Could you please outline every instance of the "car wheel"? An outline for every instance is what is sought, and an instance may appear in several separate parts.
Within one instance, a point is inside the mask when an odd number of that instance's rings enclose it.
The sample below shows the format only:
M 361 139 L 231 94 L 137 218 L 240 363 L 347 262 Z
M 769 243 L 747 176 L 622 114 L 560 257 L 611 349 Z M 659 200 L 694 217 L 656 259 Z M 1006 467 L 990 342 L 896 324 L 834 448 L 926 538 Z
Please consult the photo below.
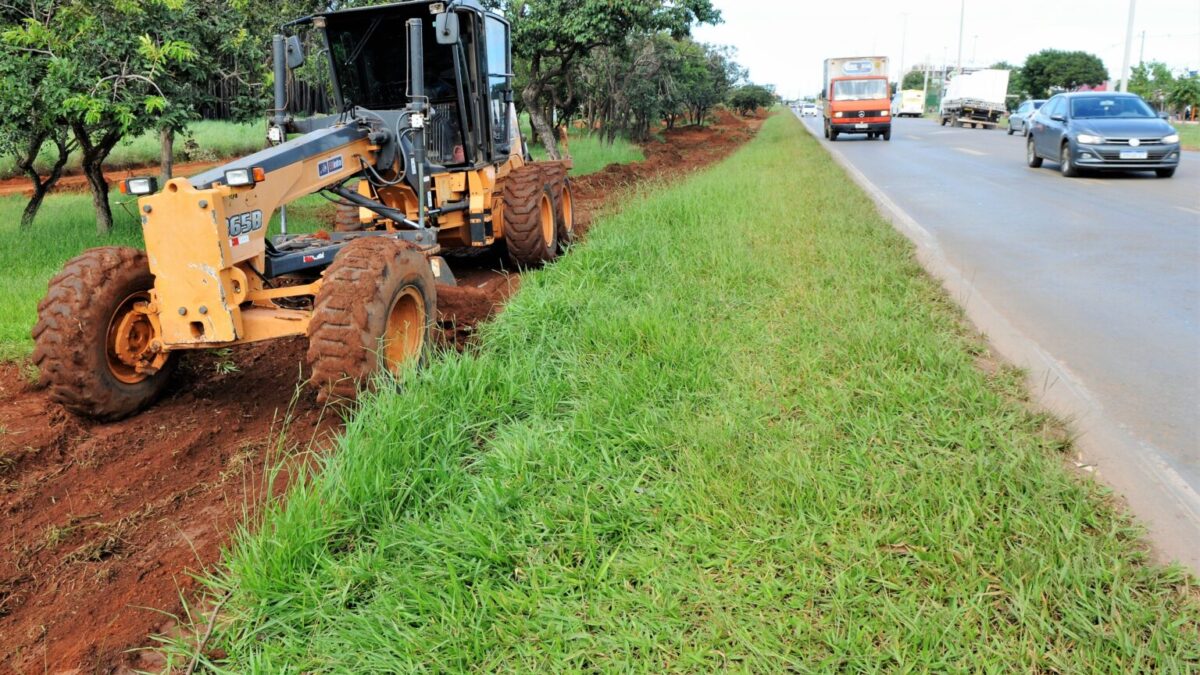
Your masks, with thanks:
M 1168 168 L 1164 169 L 1160 169 L 1154 170 L 1158 178 L 1170 178 L 1174 176 L 1176 169 L 1174 168 Z
M 1071 178 L 1077 177 L 1080 172 L 1072 160 L 1069 143 L 1064 143 L 1061 148 L 1060 153 L 1060 171 L 1064 177 Z
M 1027 159 L 1027 165 L 1031 168 L 1040 168 L 1043 164 L 1043 159 L 1037 155 L 1033 138 L 1031 136 L 1027 142 L 1027 149 L 1026 153 Z
M 1013 126 L 1011 120 L 1007 131 L 1007 135 L 1012 136 L 1015 132 L 1015 130 Z

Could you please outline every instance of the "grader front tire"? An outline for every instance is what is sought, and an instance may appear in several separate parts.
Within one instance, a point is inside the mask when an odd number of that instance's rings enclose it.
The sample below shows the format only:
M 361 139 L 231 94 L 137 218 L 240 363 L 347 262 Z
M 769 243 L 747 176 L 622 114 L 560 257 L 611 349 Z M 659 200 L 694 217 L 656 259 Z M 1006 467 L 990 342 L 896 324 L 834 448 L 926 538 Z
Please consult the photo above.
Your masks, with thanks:
M 425 256 L 394 239 L 367 237 L 352 242 L 343 249 L 326 272 L 323 285 L 317 296 L 309 333 L 308 360 L 312 370 L 312 385 L 317 388 L 320 402 L 352 401 L 376 373 L 382 370 L 398 373 L 413 362 L 421 363 L 433 340 L 432 330 L 436 319 L 436 293 L 434 276 Z
M 514 265 L 521 268 L 535 267 L 552 261 L 558 256 L 558 228 L 551 188 L 545 180 L 543 171 L 534 164 L 515 170 L 505 181 L 502 196 L 503 201 L 504 235 L 509 258 Z
M 159 397 L 169 380 L 176 361 L 170 354 L 152 351 L 157 334 L 152 319 L 143 311 L 154 282 L 145 253 L 129 247 L 107 247 L 89 250 L 68 262 L 60 273 L 51 280 L 46 297 L 38 305 L 38 320 L 31 332 L 35 342 L 33 360 L 39 370 L 41 383 L 49 389 L 50 398 L 75 414 L 103 421 L 115 421 L 138 412 Z

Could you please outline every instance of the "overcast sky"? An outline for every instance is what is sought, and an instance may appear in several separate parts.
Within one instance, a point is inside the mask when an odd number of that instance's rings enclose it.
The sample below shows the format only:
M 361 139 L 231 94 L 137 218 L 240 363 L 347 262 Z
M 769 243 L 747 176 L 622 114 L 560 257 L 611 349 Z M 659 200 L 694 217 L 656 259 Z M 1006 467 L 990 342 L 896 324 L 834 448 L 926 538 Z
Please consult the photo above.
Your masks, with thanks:
M 821 89 L 822 61 L 827 57 L 885 55 L 891 58 L 894 80 L 899 73 L 902 50 L 906 70 L 914 63 L 928 59 L 940 65 L 944 57 L 953 68 L 958 57 L 959 0 L 857 0 L 853 2 L 812 2 L 801 0 L 713 0 L 725 16 L 723 25 L 701 27 L 694 32 L 699 41 L 735 46 L 739 62 L 750 69 L 754 81 L 773 84 L 787 98 L 816 94 Z M 1019 66 L 1029 54 L 1048 48 L 1089 51 L 1103 58 L 1114 81 L 1120 75 L 1130 0 L 966 0 L 962 64 L 986 66 L 1004 59 Z M 1137 0 L 1133 62 L 1138 62 L 1142 31 L 1146 31 L 1144 59 L 1164 61 L 1174 69 L 1200 69 L 1200 0 Z

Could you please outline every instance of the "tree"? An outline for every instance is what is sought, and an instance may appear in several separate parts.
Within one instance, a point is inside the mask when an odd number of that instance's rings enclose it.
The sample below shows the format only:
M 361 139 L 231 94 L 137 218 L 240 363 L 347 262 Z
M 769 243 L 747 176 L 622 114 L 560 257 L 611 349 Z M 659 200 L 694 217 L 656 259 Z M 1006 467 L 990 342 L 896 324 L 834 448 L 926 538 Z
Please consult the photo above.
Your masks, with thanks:
M 23 211 L 20 224 L 23 229 L 31 226 L 46 195 L 59 180 L 75 144 L 69 132 L 58 117 L 67 93 L 46 78 L 50 61 L 37 52 L 14 44 L 12 32 L 22 20 L 43 21 L 42 8 L 36 3 L 31 3 L 26 13 L 12 5 L 0 11 L 5 28 L 0 35 L 0 155 L 13 157 L 16 165 L 31 182 L 32 194 Z M 43 178 L 37 166 L 39 159 L 47 148 L 53 154 L 49 175 Z
M 905 74 L 900 85 L 900 90 L 919 90 L 924 88 L 925 84 L 925 75 L 924 71 L 914 70 Z
M 168 108 L 168 100 L 158 80 L 170 79 L 172 68 L 196 58 L 196 50 L 186 41 L 167 38 L 163 33 L 178 28 L 185 0 L 152 0 L 141 4 L 122 0 L 65 0 L 47 2 L 45 15 L 29 18 L 2 33 L 5 47 L 35 56 L 47 90 L 63 93 L 61 109 L 42 112 L 51 118 L 41 120 L 42 124 L 68 128 L 80 152 L 82 169 L 90 188 L 97 217 L 97 231 L 103 234 L 112 231 L 112 216 L 108 198 L 109 186 L 103 174 L 103 163 L 117 143 L 127 134 L 135 134 L 152 127 Z
M 1132 69 L 1128 86 L 1130 92 L 1137 94 L 1147 101 L 1162 108 L 1169 93 L 1174 88 L 1175 78 L 1168 67 L 1160 62 L 1137 63 Z
M 730 94 L 729 101 L 730 106 L 744 116 L 752 115 L 760 108 L 767 108 L 773 106 L 779 101 L 775 93 L 770 87 L 753 84 L 748 84 L 737 88 Z
M 567 103 L 558 98 L 573 67 L 595 49 L 620 45 L 632 35 L 666 32 L 676 37 L 685 36 L 695 23 L 717 23 L 721 16 L 709 0 L 583 0 L 486 0 L 490 7 L 504 9 L 512 25 L 513 55 L 521 62 L 517 69 L 521 77 L 520 96 L 536 133 L 552 159 L 560 158 L 551 120 L 554 110 Z
M 1074 90 L 1082 86 L 1096 86 L 1105 82 L 1109 76 L 1100 57 L 1081 51 L 1070 52 L 1052 49 L 1047 49 L 1028 57 L 1022 70 L 1022 76 L 1029 95 L 1034 98 L 1048 98 L 1052 89 Z
M 1167 104 L 1174 110 L 1181 114 L 1190 109 L 1191 117 L 1194 120 L 1200 107 L 1200 76 L 1193 76 L 1189 77 L 1182 77 L 1175 81 L 1166 99 Z

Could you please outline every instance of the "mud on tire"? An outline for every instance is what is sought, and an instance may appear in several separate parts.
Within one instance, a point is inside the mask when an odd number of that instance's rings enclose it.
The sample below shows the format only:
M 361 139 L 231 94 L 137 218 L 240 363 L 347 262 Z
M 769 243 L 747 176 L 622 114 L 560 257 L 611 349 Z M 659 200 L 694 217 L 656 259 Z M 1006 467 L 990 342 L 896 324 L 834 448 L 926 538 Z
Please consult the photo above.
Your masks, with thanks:
M 317 388 L 320 402 L 355 400 L 359 390 L 382 368 L 397 372 L 412 358 L 423 359 L 432 341 L 432 331 L 436 317 L 436 293 L 433 273 L 425 256 L 401 242 L 383 237 L 364 237 L 345 246 L 324 274 L 324 282 L 316 298 L 308 333 L 309 342 L 307 359 L 312 371 L 311 384 Z
M 555 223 L 552 191 L 545 180 L 544 169 L 536 165 L 527 165 L 512 172 L 505 180 L 502 193 L 504 226 L 503 230 L 509 259 L 518 267 L 534 267 L 554 260 L 558 253 L 557 223 Z M 546 221 L 548 217 L 551 222 L 547 228 Z
M 154 281 L 145 252 L 127 247 L 107 247 L 89 250 L 68 262 L 60 273 L 50 281 L 47 294 L 38 307 L 38 320 L 31 333 L 36 345 L 32 359 L 39 369 L 41 385 L 48 387 L 50 398 L 74 413 L 104 421 L 115 421 L 139 411 L 159 397 L 169 380 L 177 359 L 168 356 L 156 373 L 142 376 L 125 370 L 123 380 L 119 377 L 112 362 L 116 357 L 110 343 L 114 316 L 139 295 L 153 288 Z

